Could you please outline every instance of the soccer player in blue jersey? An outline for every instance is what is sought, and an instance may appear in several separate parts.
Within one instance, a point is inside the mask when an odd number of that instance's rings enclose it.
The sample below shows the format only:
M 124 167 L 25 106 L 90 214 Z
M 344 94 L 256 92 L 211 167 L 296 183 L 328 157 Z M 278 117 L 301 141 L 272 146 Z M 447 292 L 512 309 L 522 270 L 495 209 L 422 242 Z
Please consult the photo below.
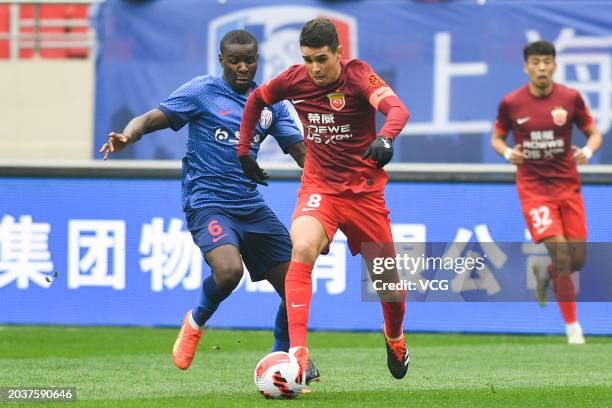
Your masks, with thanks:
M 173 359 L 176 366 L 184 371 L 191 365 L 198 343 L 203 334 L 203 326 L 221 303 L 239 283 L 243 274 L 243 260 L 253 281 L 268 280 L 283 299 L 285 278 L 291 256 L 291 241 L 287 230 L 267 205 L 253 182 L 243 174 L 236 152 L 239 140 L 238 134 L 242 112 L 248 96 L 256 87 L 253 79 L 257 68 L 258 48 L 256 39 L 247 31 L 235 30 L 225 35 L 221 41 L 219 59 L 223 69 L 222 77 L 198 76 L 180 87 L 156 108 L 131 120 L 121 133 L 111 132 L 107 141 L 100 150 L 106 160 L 112 152 L 116 152 L 139 140 L 144 134 L 169 127 L 176 131 L 188 123 L 189 129 L 186 153 L 183 159 L 182 202 L 189 230 L 211 268 L 213 274 L 204 280 L 200 299 L 195 308 L 186 313 L 173 349 Z M 305 152 L 302 134 L 284 104 L 278 103 L 263 111 L 257 127 L 257 135 L 251 153 L 256 156 L 260 144 L 267 135 L 273 135 L 284 152 L 290 154 L 302 168 Z M 274 351 L 288 351 L 287 312 L 283 301 L 279 307 L 274 330 Z M 305 374 L 308 382 L 319 377 L 316 369 Z M 265 184 L 266 174 L 258 168 L 260 183 Z

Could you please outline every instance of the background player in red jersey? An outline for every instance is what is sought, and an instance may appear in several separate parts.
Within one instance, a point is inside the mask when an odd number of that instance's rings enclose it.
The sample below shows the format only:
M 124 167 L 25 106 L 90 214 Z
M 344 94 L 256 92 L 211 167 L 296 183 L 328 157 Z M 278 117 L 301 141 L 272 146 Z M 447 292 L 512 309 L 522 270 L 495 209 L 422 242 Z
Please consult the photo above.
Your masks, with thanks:
M 524 216 L 535 243 L 544 242 L 550 255 L 552 263 L 548 268 L 533 268 L 538 287 L 536 293 L 541 305 L 546 304 L 548 286 L 551 279 L 560 310 L 566 325 L 566 331 L 569 344 L 581 344 L 585 342 L 582 329 L 576 318 L 575 289 L 571 276 L 572 271 L 581 270 L 585 260 L 587 231 L 585 215 L 580 188 L 580 181 L 576 164 L 586 164 L 602 143 L 602 138 L 584 101 L 577 90 L 553 82 L 552 77 L 556 68 L 554 45 L 543 40 L 527 44 L 524 49 L 524 69 L 529 78 L 528 84 L 508 94 L 502 99 L 492 137 L 492 146 L 495 151 L 517 166 L 517 188 Z M 574 124 L 587 136 L 587 144 L 581 148 L 571 144 L 572 128 Z M 511 130 L 514 136 L 515 146 L 510 148 L 504 139 Z
M 307 152 L 301 186 L 291 225 L 292 259 L 285 283 L 291 351 L 303 367 L 307 367 L 307 322 L 312 291 L 311 272 L 319 253 L 325 252 L 338 228 L 346 234 L 352 254 L 362 253 L 368 262 L 372 254 L 363 254 L 362 242 L 383 243 L 381 252 L 388 256 L 394 256 L 390 223 L 383 192 L 388 177 L 382 167 L 390 161 L 393 153 L 392 141 L 403 128 L 408 118 L 408 111 L 392 90 L 374 71 L 368 64 L 358 59 L 342 61 L 342 51 L 334 25 L 328 20 L 318 19 L 307 22 L 301 31 L 300 44 L 304 64 L 292 66 L 258 89 L 248 99 L 242 118 L 238 153 L 246 176 L 260 183 L 267 177 L 249 153 L 254 128 L 264 107 L 287 98 L 294 106 L 304 127 Z M 380 293 L 383 312 L 388 366 L 394 378 L 403 378 L 407 372 L 409 359 L 402 328 L 405 306 L 405 293 L 401 291 Z M 377 137 L 375 129 L 375 115 L 376 109 L 386 115 L 386 122 Z M 398 281 L 397 272 L 394 268 L 385 278 L 391 281 Z

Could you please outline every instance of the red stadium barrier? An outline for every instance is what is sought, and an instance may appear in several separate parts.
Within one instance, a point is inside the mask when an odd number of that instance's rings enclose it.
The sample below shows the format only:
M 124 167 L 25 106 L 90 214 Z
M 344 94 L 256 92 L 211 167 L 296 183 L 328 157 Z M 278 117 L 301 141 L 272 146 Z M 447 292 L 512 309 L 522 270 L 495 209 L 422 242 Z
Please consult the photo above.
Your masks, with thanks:
M 87 58 L 89 54 L 89 47 L 82 44 L 87 41 L 90 29 L 88 21 L 89 4 L 20 4 L 18 13 L 19 23 L 19 51 L 18 55 L 20 59 L 28 59 L 36 56 L 47 59 L 58 59 Z M 10 40 L 8 36 L 11 30 L 10 21 L 10 5 L 0 5 L 0 33 L 3 37 L 0 41 L 0 59 L 10 59 Z
M 10 17 L 9 10 L 9 5 L 0 5 L 0 34 L 9 34 L 9 26 L 10 22 L 9 21 Z M 10 45 L 8 39 L 2 39 L 0 42 L 0 59 L 6 59 L 10 57 Z

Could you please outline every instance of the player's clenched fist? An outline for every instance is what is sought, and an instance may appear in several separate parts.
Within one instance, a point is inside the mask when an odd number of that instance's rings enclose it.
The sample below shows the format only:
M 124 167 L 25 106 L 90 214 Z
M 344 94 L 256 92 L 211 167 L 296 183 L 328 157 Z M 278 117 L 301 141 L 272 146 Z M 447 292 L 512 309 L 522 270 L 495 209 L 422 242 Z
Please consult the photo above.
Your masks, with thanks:
M 377 168 L 381 168 L 392 160 L 393 154 L 392 139 L 381 136 L 378 136 L 372 143 L 366 152 L 364 153 L 363 158 L 366 159 L 370 156 L 377 164 Z
M 522 148 L 521 144 L 517 144 L 514 148 L 507 147 L 505 151 L 504 152 L 504 157 L 511 163 L 515 165 L 522 165 L 524 161 L 524 156 L 522 152 Z
M 269 178 L 267 174 L 264 170 L 260 168 L 256 160 L 250 155 L 243 156 L 239 156 L 240 163 L 245 176 L 256 183 L 267 186 L 268 185 L 265 180 Z

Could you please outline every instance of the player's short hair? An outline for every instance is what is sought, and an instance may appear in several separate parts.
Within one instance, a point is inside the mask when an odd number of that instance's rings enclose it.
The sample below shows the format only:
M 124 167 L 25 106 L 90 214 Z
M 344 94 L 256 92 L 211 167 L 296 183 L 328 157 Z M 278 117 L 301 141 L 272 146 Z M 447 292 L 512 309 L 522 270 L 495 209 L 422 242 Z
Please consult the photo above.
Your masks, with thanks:
M 254 44 L 256 52 L 258 49 L 258 44 L 256 38 L 252 34 L 247 31 L 243 30 L 232 30 L 224 35 L 220 43 L 220 51 L 222 55 L 226 49 L 227 45 L 231 45 L 235 44 L 244 45 Z
M 524 58 L 525 63 L 531 55 L 550 55 L 554 58 L 556 56 L 556 52 L 555 47 L 551 42 L 543 41 L 537 41 L 529 43 L 524 47 L 523 52 Z
M 314 19 L 307 22 L 302 29 L 300 36 L 300 46 L 303 46 L 313 48 L 320 48 L 328 46 L 331 51 L 335 52 L 339 45 L 338 34 L 334 25 L 329 19 Z

